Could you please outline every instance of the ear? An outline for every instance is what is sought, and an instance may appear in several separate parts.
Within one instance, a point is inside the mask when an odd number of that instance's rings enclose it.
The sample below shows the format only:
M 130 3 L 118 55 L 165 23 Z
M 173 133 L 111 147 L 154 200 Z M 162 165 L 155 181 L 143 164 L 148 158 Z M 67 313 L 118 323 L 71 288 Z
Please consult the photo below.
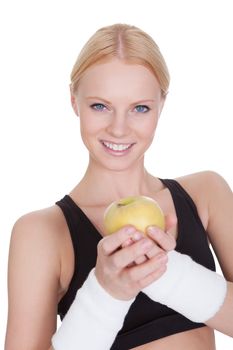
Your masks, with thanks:
M 79 116 L 78 106 L 77 103 L 77 99 L 73 91 L 71 84 L 70 85 L 70 90 L 71 104 L 74 111 L 77 116 Z

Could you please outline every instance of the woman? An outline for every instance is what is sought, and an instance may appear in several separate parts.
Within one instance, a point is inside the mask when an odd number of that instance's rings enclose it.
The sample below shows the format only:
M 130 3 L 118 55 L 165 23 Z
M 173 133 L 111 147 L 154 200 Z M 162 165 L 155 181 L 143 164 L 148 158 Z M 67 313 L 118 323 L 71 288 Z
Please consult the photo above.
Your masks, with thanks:
M 6 340 L 6 350 L 23 349 L 49 349 L 52 344 L 55 349 L 123 349 L 152 350 L 175 349 L 215 350 L 214 328 L 233 337 L 233 314 L 231 305 L 233 301 L 233 266 L 231 258 L 233 243 L 233 201 L 231 189 L 220 176 L 212 172 L 203 172 L 184 176 L 175 180 L 163 180 L 149 174 L 144 165 L 144 155 L 152 141 L 169 87 L 169 73 L 159 49 L 150 36 L 134 26 L 116 24 L 97 31 L 84 47 L 79 56 L 71 74 L 71 100 L 74 111 L 79 118 L 82 139 L 89 153 L 89 163 L 84 176 L 74 189 L 52 207 L 27 214 L 19 219 L 14 226 L 11 240 L 9 260 L 9 313 Z M 147 239 L 133 227 L 127 226 L 110 236 L 106 236 L 103 220 L 104 211 L 111 202 L 130 195 L 146 195 L 156 200 L 166 215 L 166 233 L 155 227 L 150 227 Z M 209 240 L 218 258 L 225 278 L 216 275 L 213 257 L 208 244 Z M 62 319 L 66 316 L 60 328 L 56 333 L 56 321 L 57 309 Z M 164 300 L 164 290 L 170 291 Z M 157 296 L 161 286 L 161 299 Z M 172 282 L 171 274 L 177 278 Z M 175 293 L 180 285 L 179 293 Z M 205 307 L 209 299 L 210 305 Z

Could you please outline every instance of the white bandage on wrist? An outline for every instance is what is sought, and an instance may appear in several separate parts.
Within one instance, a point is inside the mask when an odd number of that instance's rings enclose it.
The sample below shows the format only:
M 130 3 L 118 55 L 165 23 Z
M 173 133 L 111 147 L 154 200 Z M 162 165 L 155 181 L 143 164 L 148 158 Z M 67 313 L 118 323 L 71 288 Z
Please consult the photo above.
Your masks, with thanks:
M 121 328 L 123 324 L 125 316 L 134 299 L 127 301 L 116 299 L 106 292 L 97 281 L 94 270 L 93 268 L 83 285 L 78 291 L 75 299 L 64 319 L 60 327 L 52 339 L 52 345 L 55 350 L 81 350 L 86 349 L 105 350 L 109 350 L 118 332 Z
M 167 271 L 161 277 L 143 290 L 151 299 L 167 306 L 182 314 L 189 319 L 195 322 L 205 322 L 214 316 L 223 304 L 226 295 L 227 283 L 223 277 L 195 262 L 187 255 L 181 254 L 175 251 L 170 251 L 168 255 Z

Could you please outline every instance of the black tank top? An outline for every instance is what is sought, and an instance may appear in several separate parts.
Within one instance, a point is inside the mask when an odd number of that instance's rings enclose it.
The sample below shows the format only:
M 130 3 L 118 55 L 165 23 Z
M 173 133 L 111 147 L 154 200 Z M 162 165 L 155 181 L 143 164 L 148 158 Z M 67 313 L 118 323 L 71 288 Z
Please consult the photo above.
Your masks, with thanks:
M 203 323 L 194 323 L 175 311 L 159 303 L 153 301 L 148 297 L 144 293 L 140 292 L 126 315 L 123 327 L 119 332 L 110 350 L 127 350 L 173 334 L 205 326 Z M 66 219 L 69 229 L 73 245 L 75 261 L 74 273 L 67 292 L 58 304 L 58 313 L 62 321 L 72 303 L 78 290 L 82 285 L 91 270 L 96 265 L 97 251 L 97 245 L 102 237 L 90 220 L 71 198 L 67 194 L 64 198 L 56 203 L 62 210 Z M 215 266 L 214 259 L 208 244 L 207 235 L 198 214 L 195 204 L 191 198 L 178 182 L 169 179 L 165 180 L 160 179 L 164 185 L 170 190 L 176 211 L 178 222 L 178 236 L 177 240 L 176 251 L 190 256 L 197 262 L 210 269 L 215 271 Z

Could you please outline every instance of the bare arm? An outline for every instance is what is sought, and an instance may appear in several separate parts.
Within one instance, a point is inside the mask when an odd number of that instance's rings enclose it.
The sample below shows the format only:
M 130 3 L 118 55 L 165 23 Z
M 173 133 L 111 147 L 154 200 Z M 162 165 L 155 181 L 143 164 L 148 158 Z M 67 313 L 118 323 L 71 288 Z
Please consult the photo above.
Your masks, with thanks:
M 184 306 L 181 294 L 172 299 L 167 296 L 167 300 L 163 295 L 159 300 L 158 291 L 158 284 L 162 288 L 167 288 L 170 283 L 174 283 L 168 277 L 163 279 L 161 283 L 154 283 L 144 290 L 153 300 L 161 302 L 184 314 L 191 319 L 196 318 L 198 309 L 199 302 L 210 299 L 216 290 L 210 289 L 209 285 L 215 285 L 218 291 L 218 299 L 215 300 L 218 307 L 218 311 L 209 316 L 208 321 L 200 321 L 205 323 L 210 327 L 228 335 L 233 337 L 233 266 L 232 262 L 233 240 L 233 197 L 231 189 L 223 178 L 217 174 L 212 172 L 203 172 L 178 179 L 182 185 L 191 195 L 197 206 L 198 212 L 212 244 L 226 280 L 226 294 L 222 283 L 217 283 L 220 279 L 216 278 L 216 284 L 212 283 L 215 279 L 209 281 L 207 276 L 206 286 L 200 284 L 200 289 L 203 292 L 201 299 L 195 298 L 196 294 L 192 296 L 196 303 L 197 310 L 193 309 L 191 304 Z M 185 255 L 178 256 L 173 254 L 168 270 L 173 274 L 176 270 L 171 267 L 180 262 L 180 272 L 183 264 L 189 264 L 184 259 Z M 149 236 L 164 249 L 169 250 L 157 240 L 166 236 L 163 231 L 157 229 L 154 233 L 148 232 Z M 194 283 L 203 283 L 203 278 L 199 279 L 196 273 Z M 191 293 L 188 283 L 182 291 L 184 293 Z M 203 287 L 207 291 L 208 295 L 204 293 Z M 180 279 L 178 273 L 176 282 Z M 198 265 L 194 261 L 192 266 Z M 165 276 L 169 275 L 167 271 Z M 200 268 L 200 274 L 202 273 Z
M 5 346 L 5 350 L 38 350 L 47 350 L 51 345 L 51 338 L 56 328 L 56 311 L 58 299 L 59 279 L 60 274 L 59 247 L 59 243 L 55 231 L 48 219 L 48 216 L 41 212 L 36 212 L 27 215 L 19 219 L 14 226 L 10 245 L 8 275 L 8 296 L 9 300 L 8 319 Z
M 208 233 L 208 237 L 218 260 L 224 276 L 227 281 L 227 294 L 223 305 L 217 314 L 213 318 L 206 322 L 207 325 L 214 329 L 233 337 L 233 262 L 232 258 L 233 244 L 233 196 L 231 188 L 221 176 L 213 172 L 208 171 L 205 172 L 194 174 L 179 179 L 180 184 L 184 187 L 194 200 L 197 206 L 198 212 L 205 228 Z
M 233 248 L 233 195 L 231 189 L 222 177 L 214 173 L 208 173 L 208 184 L 209 212 L 209 217 L 207 230 L 208 232 L 209 238 L 219 262 L 224 276 L 228 282 L 227 287 L 227 294 L 223 306 L 215 316 L 207 322 L 207 325 L 221 332 L 233 337 L 233 254 L 232 256 Z

